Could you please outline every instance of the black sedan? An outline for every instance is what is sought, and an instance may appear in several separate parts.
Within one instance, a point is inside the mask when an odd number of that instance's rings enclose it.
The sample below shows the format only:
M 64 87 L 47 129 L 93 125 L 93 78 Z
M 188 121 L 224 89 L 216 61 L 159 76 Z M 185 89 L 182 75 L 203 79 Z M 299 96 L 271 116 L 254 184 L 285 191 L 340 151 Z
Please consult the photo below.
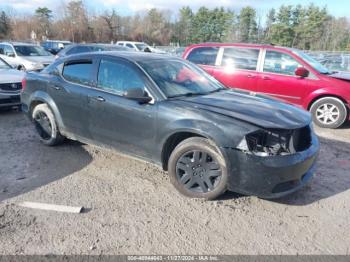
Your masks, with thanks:
M 307 112 L 287 104 L 268 98 L 229 90 L 196 66 L 179 58 L 151 54 L 128 52 L 103 52 L 72 56 L 58 60 L 40 73 L 27 73 L 26 85 L 22 94 L 23 109 L 33 121 L 43 143 L 52 146 L 63 142 L 65 137 L 87 143 L 105 146 L 157 164 L 169 172 L 171 182 L 185 196 L 211 199 L 216 198 L 227 190 L 254 195 L 264 198 L 276 198 L 292 192 L 300 188 L 312 178 L 319 149 L 319 142 L 311 126 L 311 117 Z

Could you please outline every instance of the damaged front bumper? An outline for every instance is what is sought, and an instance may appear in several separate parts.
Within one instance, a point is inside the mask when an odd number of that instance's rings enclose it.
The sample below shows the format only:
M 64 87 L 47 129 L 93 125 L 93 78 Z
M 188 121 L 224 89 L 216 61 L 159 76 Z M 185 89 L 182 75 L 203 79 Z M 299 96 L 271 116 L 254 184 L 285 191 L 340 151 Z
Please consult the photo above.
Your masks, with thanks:
M 229 183 L 228 190 L 247 195 L 255 195 L 259 197 L 269 199 L 278 198 L 291 193 L 301 188 L 313 177 L 315 170 L 315 165 L 319 149 L 319 140 L 312 131 L 311 140 L 311 144 L 309 148 L 303 151 L 288 155 L 264 156 L 259 156 L 240 151 L 232 148 L 222 148 L 226 156 L 229 167 Z

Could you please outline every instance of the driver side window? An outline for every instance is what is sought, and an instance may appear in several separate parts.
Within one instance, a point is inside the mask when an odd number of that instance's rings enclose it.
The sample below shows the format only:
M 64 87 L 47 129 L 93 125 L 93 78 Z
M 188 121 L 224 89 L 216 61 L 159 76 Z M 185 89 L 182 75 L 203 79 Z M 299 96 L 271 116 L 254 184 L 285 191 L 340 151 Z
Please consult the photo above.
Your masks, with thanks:
M 302 66 L 301 64 L 297 62 L 294 58 L 287 54 L 275 51 L 266 51 L 266 52 L 263 71 L 268 72 L 286 75 L 295 75 L 295 71 L 297 68 Z
M 144 89 L 145 85 L 144 81 L 142 79 L 139 75 L 137 71 L 129 65 L 121 62 L 109 60 L 102 59 L 100 63 L 98 75 L 98 88 L 110 92 L 114 93 L 118 95 L 123 95 L 128 89 L 135 88 L 139 88 Z

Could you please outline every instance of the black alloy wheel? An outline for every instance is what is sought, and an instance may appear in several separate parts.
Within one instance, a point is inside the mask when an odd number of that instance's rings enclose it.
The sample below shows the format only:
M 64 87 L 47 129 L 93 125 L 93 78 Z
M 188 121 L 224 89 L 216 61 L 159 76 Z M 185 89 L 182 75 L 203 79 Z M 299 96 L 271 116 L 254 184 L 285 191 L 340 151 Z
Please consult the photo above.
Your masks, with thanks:
M 229 175 L 227 165 L 225 158 L 220 150 L 213 141 L 203 137 L 192 137 L 184 140 L 177 145 L 171 154 L 168 163 L 168 170 L 171 182 L 180 193 L 191 198 L 203 198 L 209 200 L 216 199 L 226 191 L 228 187 L 228 177 Z
M 42 139 L 47 140 L 49 140 L 52 136 L 52 126 L 49 117 L 42 111 L 38 111 L 34 118 L 34 120 L 35 126 L 37 131 Z
M 214 190 L 219 183 L 221 178 L 222 172 L 220 166 L 216 160 L 208 153 L 203 151 L 198 151 L 196 150 L 187 152 L 180 157 L 177 163 L 176 168 L 176 175 L 179 182 L 187 189 L 193 192 L 200 193 L 206 193 Z
M 54 114 L 47 104 L 40 104 L 34 107 L 32 114 L 32 118 L 36 129 L 40 137 L 41 142 L 49 146 L 54 146 L 59 144 L 63 142 L 64 138 L 59 131 Z

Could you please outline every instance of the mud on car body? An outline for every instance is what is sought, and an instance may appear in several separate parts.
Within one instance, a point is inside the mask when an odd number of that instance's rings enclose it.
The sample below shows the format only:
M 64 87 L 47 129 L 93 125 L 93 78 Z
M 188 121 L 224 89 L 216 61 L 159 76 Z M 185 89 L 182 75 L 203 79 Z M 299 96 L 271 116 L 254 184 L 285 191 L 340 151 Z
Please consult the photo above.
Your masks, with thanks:
M 268 198 L 279 197 L 299 189 L 312 177 L 319 148 L 318 140 L 311 127 L 311 118 L 308 112 L 266 97 L 226 89 L 221 84 L 198 67 L 179 58 L 164 57 L 160 55 L 128 52 L 96 53 L 73 56 L 58 60 L 40 73 L 31 73 L 27 75 L 26 82 L 22 95 L 23 109 L 33 121 L 43 143 L 51 146 L 61 143 L 65 137 L 101 146 L 110 147 L 122 152 L 158 164 L 168 171 L 172 184 L 185 196 L 212 199 L 216 198 L 227 190 Z

